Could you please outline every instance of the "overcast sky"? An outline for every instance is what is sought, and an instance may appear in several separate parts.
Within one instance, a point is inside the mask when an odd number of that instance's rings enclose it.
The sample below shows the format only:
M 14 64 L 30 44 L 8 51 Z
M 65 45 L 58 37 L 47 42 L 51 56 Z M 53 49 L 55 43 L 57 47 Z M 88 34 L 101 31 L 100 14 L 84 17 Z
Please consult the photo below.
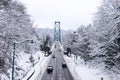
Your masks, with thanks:
M 97 8 L 100 4 L 100 0 L 19 0 L 21 3 L 22 1 L 23 5 L 24 3 L 27 9 L 29 15 L 30 14 L 34 20 L 34 23 L 39 26 L 38 27 L 42 28 L 46 28 L 46 27 L 50 28 L 54 28 L 54 21 L 60 21 L 61 23 L 61 28 L 66 30 L 70 29 L 74 29 L 74 30 L 78 28 L 81 25 L 85 25 L 92 24 L 92 21 L 94 17 L 94 15 L 97 10 Z

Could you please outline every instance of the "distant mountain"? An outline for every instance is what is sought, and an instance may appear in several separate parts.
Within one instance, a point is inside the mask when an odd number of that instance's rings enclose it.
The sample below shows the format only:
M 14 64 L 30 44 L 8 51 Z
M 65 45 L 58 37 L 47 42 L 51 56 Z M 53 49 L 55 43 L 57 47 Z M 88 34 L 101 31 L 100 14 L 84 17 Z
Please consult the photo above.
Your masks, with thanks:
M 38 28 L 37 27 L 36 32 L 40 38 L 45 35 L 49 35 L 52 39 L 54 36 L 54 29 L 44 28 Z
M 49 35 L 51 38 L 54 38 L 54 29 L 44 28 L 38 28 L 37 27 L 36 32 L 40 38 L 45 35 Z M 71 30 L 61 30 L 61 35 L 62 37 L 69 31 L 73 31 Z

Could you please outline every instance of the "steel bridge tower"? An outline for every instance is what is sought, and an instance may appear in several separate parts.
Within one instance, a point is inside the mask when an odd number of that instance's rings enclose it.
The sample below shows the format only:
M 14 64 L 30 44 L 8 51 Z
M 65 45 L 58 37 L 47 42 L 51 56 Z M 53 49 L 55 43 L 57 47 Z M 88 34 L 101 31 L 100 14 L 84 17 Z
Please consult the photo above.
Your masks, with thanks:
M 55 21 L 54 28 L 54 41 L 59 41 L 61 44 L 61 32 L 60 25 L 60 21 Z

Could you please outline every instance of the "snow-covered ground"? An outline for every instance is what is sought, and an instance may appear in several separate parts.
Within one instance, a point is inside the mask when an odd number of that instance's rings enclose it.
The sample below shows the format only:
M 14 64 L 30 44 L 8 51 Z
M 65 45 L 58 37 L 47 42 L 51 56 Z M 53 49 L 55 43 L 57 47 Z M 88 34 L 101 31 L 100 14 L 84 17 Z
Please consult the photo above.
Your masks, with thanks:
M 26 77 L 26 75 L 33 67 L 32 68 L 32 63 L 31 63 L 29 58 L 30 58 L 31 55 L 27 53 L 26 53 L 23 51 L 21 51 L 18 55 L 16 52 L 17 56 L 15 56 L 15 63 L 18 65 L 14 67 L 15 71 L 14 69 L 14 75 L 16 80 L 18 80 L 24 77 L 25 75 Z M 12 74 L 11 72 L 13 71 L 11 69 L 9 70 L 8 71 L 10 75 L 10 78 L 7 79 L 7 78 L 2 79 L 5 80 L 3 79 L 7 80 L 11 80 L 12 76 L 11 78 Z M 39 61 L 38 58 L 35 58 L 35 61 Z M 15 73 L 16 71 L 17 73 L 18 74 Z
M 104 78 L 102 79 L 105 80 L 110 80 L 108 76 L 106 76 L 108 75 L 104 73 L 99 69 L 93 68 L 88 67 L 90 66 L 85 65 L 83 60 L 82 59 L 81 60 L 79 56 L 77 61 L 76 59 L 75 61 L 74 56 L 73 54 L 72 57 L 68 57 L 65 55 L 64 54 L 64 58 L 67 64 L 70 71 L 74 78 L 74 80 L 102 80 L 101 78 Z
M 27 54 L 22 51 L 21 52 L 19 55 L 19 57 L 16 57 L 16 61 L 18 66 L 15 66 L 15 73 L 17 71 L 18 72 L 17 76 L 16 74 L 13 76 L 15 76 L 15 80 L 41 80 L 42 76 L 44 73 L 51 58 L 51 55 L 47 57 L 45 57 L 44 52 L 38 51 L 33 55 L 34 63 L 34 65 L 31 63 L 29 57 L 30 59 L 31 54 Z M 11 78 L 8 78 L 4 77 L 4 76 L 3 74 L 3 79 L 1 80 L 11 80 Z M 12 73 L 11 75 L 11 70 L 7 71 L 10 73 L 10 77 L 11 77 Z M 21 70 L 18 70 L 19 69 Z
M 29 80 L 41 80 L 42 76 L 43 75 L 46 69 L 49 62 L 50 61 L 51 55 L 47 57 L 44 56 L 44 54 L 41 52 L 39 51 L 36 53 L 36 56 L 33 57 L 38 57 L 38 54 L 40 56 L 40 59 L 35 66 L 31 68 L 31 69 L 28 73 L 22 80 L 27 80 L 29 78 Z M 33 74 L 33 75 L 32 74 Z M 32 75 L 32 76 L 31 75 Z M 31 77 L 30 77 L 31 76 Z

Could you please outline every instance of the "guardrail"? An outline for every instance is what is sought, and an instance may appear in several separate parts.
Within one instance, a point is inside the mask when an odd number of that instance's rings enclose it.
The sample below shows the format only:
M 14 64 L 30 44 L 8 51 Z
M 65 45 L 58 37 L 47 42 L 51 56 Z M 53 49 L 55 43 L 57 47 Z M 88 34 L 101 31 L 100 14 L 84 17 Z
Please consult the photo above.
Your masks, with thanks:
M 35 72 L 35 69 L 33 72 L 27 79 L 28 80 L 32 77 Z

